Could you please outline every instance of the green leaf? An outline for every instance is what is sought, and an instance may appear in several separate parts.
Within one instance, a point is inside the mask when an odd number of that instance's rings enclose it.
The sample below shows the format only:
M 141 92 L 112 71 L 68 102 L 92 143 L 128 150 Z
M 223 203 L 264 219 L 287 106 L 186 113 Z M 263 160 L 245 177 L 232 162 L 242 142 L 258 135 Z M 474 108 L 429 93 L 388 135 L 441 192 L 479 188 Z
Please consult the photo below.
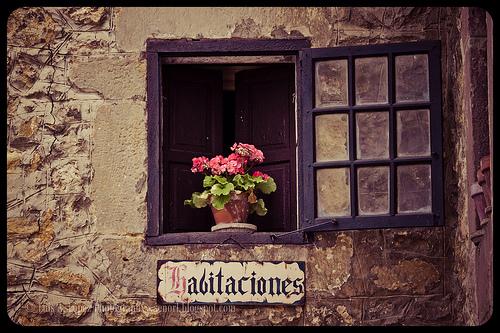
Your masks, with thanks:
M 257 185 L 257 188 L 265 194 L 269 194 L 275 191 L 277 187 L 275 182 L 273 178 L 271 177 L 270 176 L 267 180 Z
M 263 178 L 261 176 L 255 177 L 252 176 L 253 180 L 254 183 L 257 184 L 264 182 Z
M 227 184 L 228 182 L 228 181 L 225 177 L 216 175 L 217 176 L 212 177 L 214 178 L 218 181 L 217 182 L 223 185 Z
M 184 205 L 187 205 L 194 208 L 202 208 L 207 206 L 208 202 L 208 198 L 210 193 L 207 191 L 205 191 L 201 193 L 199 192 L 195 192 L 192 194 L 192 198 L 188 200 L 184 200 Z
M 234 186 L 232 183 L 228 183 L 224 185 L 218 184 L 213 185 L 210 191 L 210 193 L 216 196 L 224 195 L 228 195 L 233 189 L 234 191 Z
M 212 206 L 218 210 L 219 210 L 223 209 L 225 204 L 230 200 L 230 195 L 228 194 L 226 195 L 214 196 L 212 200 Z
M 184 200 L 184 205 L 191 206 L 189 207 L 195 208 L 195 207 L 192 200 Z
M 247 174 L 243 174 L 245 175 L 237 175 L 233 178 L 233 182 L 234 182 L 236 186 L 246 191 L 249 189 L 253 189 L 255 187 L 254 178 Z
M 195 192 L 192 194 L 192 198 L 188 200 L 184 200 L 184 205 L 187 205 L 193 208 L 202 208 L 208 205 L 208 198 L 210 193 L 207 191 L 205 191 L 201 193 L 199 192 Z
M 234 176 L 232 182 L 237 186 L 241 188 L 244 183 L 244 179 L 243 181 L 242 175 L 238 174 Z
M 205 188 L 209 188 L 215 184 L 216 180 L 215 181 L 214 177 L 206 175 L 203 181 L 203 187 Z
M 257 202 L 250 205 L 250 213 L 257 213 L 257 215 L 262 216 L 266 215 L 267 213 L 267 209 L 265 206 L 263 199 L 258 199 Z
M 196 208 L 199 208 L 206 207 L 208 203 L 208 198 L 210 193 L 207 191 L 205 191 L 201 193 L 197 192 L 193 193 L 192 198 L 193 203 Z

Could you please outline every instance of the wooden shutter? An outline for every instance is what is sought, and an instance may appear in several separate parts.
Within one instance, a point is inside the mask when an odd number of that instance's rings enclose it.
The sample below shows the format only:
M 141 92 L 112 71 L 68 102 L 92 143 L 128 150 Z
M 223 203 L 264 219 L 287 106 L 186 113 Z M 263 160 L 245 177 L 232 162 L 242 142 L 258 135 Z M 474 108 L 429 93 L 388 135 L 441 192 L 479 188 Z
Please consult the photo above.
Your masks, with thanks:
M 292 65 L 274 65 L 270 67 L 240 71 L 236 75 L 236 97 L 235 138 L 237 142 L 253 144 L 264 152 L 265 160 L 263 164 L 255 167 L 255 169 L 266 173 L 273 177 L 277 185 L 277 191 L 269 195 L 261 194 L 268 209 L 267 215 L 263 217 L 254 214 L 250 216 L 250 223 L 256 224 L 259 231 L 284 231 L 296 229 L 295 168 L 295 124 L 293 95 L 294 91 L 294 69 Z
M 190 198 L 192 193 L 196 191 L 201 192 L 203 175 L 194 174 L 190 171 L 193 157 L 202 156 L 211 157 L 222 152 L 222 72 L 184 66 L 179 67 L 167 66 L 164 71 L 165 87 L 163 136 L 164 152 L 163 158 L 164 176 L 164 232 L 209 231 L 213 221 L 210 209 L 197 209 L 182 205 L 183 201 Z
M 300 227 L 312 230 L 331 230 L 415 226 L 434 226 L 443 224 L 441 97 L 440 49 L 439 40 L 422 42 L 344 47 L 303 49 L 300 53 L 300 71 L 299 82 L 300 104 L 298 112 L 299 136 L 299 197 Z M 423 166 L 422 170 L 430 174 L 430 184 L 426 187 L 430 193 L 432 210 L 399 213 L 398 198 L 397 172 L 409 165 Z M 387 213 L 361 216 L 358 205 L 359 197 L 357 176 L 360 168 L 382 167 L 388 180 L 388 194 Z M 421 111 L 420 109 L 428 110 L 429 149 L 420 155 L 398 155 L 398 111 Z M 364 113 L 385 113 L 388 134 L 386 155 L 366 158 L 360 158 L 357 148 L 358 142 L 357 115 Z M 316 137 L 316 116 L 342 115 L 347 128 L 347 147 L 343 153 L 342 145 L 330 144 L 325 148 L 331 155 L 340 154 L 341 158 L 318 158 L 317 143 L 325 145 L 320 136 Z M 356 86 L 356 67 L 355 62 L 363 63 L 367 72 L 373 69 L 370 59 L 385 59 L 385 76 L 375 76 L 378 83 L 383 84 L 383 89 Z M 407 71 L 406 87 L 398 88 L 396 81 L 397 58 L 423 55 L 428 61 L 427 66 L 420 66 L 419 70 L 428 71 L 425 75 L 420 72 Z M 330 193 L 335 193 L 326 202 L 348 199 L 350 204 L 343 214 L 324 214 L 320 214 L 317 188 L 329 188 Z M 404 100 L 397 96 L 398 90 L 413 93 L 419 89 L 411 89 L 415 82 L 412 73 L 428 79 L 424 99 Z M 329 180 L 318 187 L 317 178 L 318 173 L 325 174 L 325 170 L 343 171 L 323 178 Z M 340 128 L 318 123 L 325 130 L 337 135 Z M 356 92 L 358 88 L 363 91 L 368 102 L 358 99 Z M 316 80 L 316 75 L 323 70 L 323 80 Z M 339 192 L 336 183 L 348 184 Z M 331 62 L 322 69 L 316 65 L 327 62 Z M 336 224 L 323 224 L 332 219 L 336 219 Z M 371 95 L 383 90 L 383 94 L 375 97 Z M 365 75 L 370 82 L 374 76 Z M 407 135 L 406 140 L 411 142 L 412 138 Z M 318 89 L 323 89 L 318 96 Z M 415 150 L 419 147 L 409 147 Z

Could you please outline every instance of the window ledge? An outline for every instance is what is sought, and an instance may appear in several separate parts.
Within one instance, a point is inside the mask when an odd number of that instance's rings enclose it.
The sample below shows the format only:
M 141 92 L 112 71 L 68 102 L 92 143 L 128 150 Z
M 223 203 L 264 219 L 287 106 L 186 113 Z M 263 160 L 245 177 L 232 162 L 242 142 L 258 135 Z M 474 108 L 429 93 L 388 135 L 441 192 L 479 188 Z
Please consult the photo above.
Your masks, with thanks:
M 255 244 L 304 244 L 308 243 L 303 232 L 292 233 L 273 239 L 272 235 L 278 235 L 282 232 L 256 232 L 252 233 L 230 232 L 184 232 L 182 233 L 168 233 L 157 236 L 152 236 L 146 237 L 146 244 L 155 246 L 168 245 L 191 244 L 232 244 L 236 245 Z

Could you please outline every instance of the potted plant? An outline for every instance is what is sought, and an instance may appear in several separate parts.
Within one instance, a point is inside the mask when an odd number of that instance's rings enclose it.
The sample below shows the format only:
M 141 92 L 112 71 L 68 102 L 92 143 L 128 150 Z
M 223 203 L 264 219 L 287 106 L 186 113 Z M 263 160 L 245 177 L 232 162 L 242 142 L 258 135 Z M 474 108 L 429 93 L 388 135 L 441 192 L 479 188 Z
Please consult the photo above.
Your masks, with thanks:
M 276 185 L 274 179 L 268 175 L 259 171 L 254 171 L 250 174 L 253 167 L 264 161 L 264 154 L 252 144 L 236 143 L 230 148 L 233 153 L 226 157 L 218 155 L 210 159 L 204 156 L 193 158 L 191 172 L 205 174 L 203 181 L 204 192 L 193 192 L 191 199 L 185 200 L 184 204 L 196 208 L 202 208 L 210 205 L 216 225 L 212 227 L 212 231 L 225 230 L 245 230 L 256 231 L 256 225 L 246 223 L 249 213 L 255 213 L 260 216 L 266 215 L 267 211 L 263 198 L 257 198 L 258 191 L 268 195 L 276 190 Z

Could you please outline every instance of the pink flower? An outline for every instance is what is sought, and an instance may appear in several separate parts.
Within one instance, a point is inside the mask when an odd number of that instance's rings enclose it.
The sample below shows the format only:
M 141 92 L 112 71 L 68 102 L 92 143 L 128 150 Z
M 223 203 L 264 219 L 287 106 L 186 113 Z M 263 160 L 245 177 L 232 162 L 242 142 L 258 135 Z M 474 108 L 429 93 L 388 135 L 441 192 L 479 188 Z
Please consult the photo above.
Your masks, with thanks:
M 244 174 L 245 172 L 244 168 L 247 162 L 246 158 L 234 153 L 233 153 L 229 155 L 227 159 L 226 170 L 230 175 L 240 174 Z
M 209 160 L 207 157 L 202 156 L 200 157 L 196 157 L 192 159 L 193 165 L 191 169 L 191 170 L 193 173 L 202 172 L 208 168 L 208 164 Z
M 208 162 L 209 169 L 210 168 L 212 173 L 216 175 L 219 175 L 227 171 L 226 170 L 227 159 L 225 158 L 221 155 L 218 155 L 214 157 Z
M 264 156 L 263 152 L 255 147 L 254 145 L 241 143 L 234 143 L 231 149 L 233 151 L 240 156 L 248 158 L 251 161 L 262 163 L 264 160 Z
M 262 163 L 264 160 L 264 155 L 262 151 L 257 149 L 256 148 L 254 152 L 253 150 L 251 157 L 250 155 L 250 160 L 253 161 L 257 161 L 255 162 Z
M 266 180 L 271 177 L 270 176 L 266 174 L 259 171 L 255 171 L 252 175 L 254 177 L 259 177 L 259 176 L 263 178 L 263 180 Z

